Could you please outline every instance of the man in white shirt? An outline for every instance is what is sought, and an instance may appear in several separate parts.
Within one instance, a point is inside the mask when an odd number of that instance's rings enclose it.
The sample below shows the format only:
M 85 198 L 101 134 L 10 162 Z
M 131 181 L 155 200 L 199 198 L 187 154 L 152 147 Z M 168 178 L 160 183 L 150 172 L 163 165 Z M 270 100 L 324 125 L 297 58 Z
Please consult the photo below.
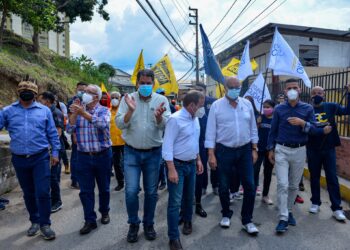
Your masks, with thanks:
M 203 170 L 203 166 L 199 154 L 199 140 L 200 128 L 198 118 L 200 112 L 203 111 L 205 98 L 201 92 L 193 90 L 189 92 L 184 98 L 183 102 L 184 108 L 172 115 L 169 119 L 166 126 L 162 151 L 162 155 L 167 164 L 168 170 L 168 185 L 169 197 L 167 214 L 169 243 L 170 249 L 173 250 L 182 249 L 179 237 L 178 223 L 179 219 L 179 212 L 181 206 L 182 208 L 182 218 L 184 222 L 183 230 L 183 234 L 188 235 L 192 233 L 192 225 L 193 203 L 195 187 L 196 169 L 198 174 L 202 174 Z
M 239 96 L 241 89 L 241 84 L 237 78 L 232 77 L 225 79 L 226 96 L 214 102 L 211 107 L 209 114 L 207 126 L 205 146 L 208 150 L 209 160 L 209 164 L 212 169 L 219 168 L 219 195 L 222 208 L 222 218 L 220 225 L 224 228 L 230 227 L 230 219 L 233 213 L 230 209 L 229 189 L 232 173 L 237 172 L 244 189 L 244 196 L 241 213 L 243 228 L 250 234 L 257 234 L 258 230 L 252 222 L 255 198 L 255 191 L 253 165 L 257 158 L 257 152 L 258 134 L 253 107 L 249 101 Z
M 152 240 L 156 239 L 156 233 L 153 226 L 154 222 L 154 216 L 157 199 L 157 193 L 161 155 L 161 147 L 163 140 L 163 134 L 166 123 L 170 115 L 170 110 L 168 101 L 166 97 L 152 92 L 154 85 L 154 74 L 152 70 L 145 69 L 138 72 L 137 77 L 137 86 L 138 91 L 124 97 L 121 102 L 116 118 L 117 127 L 121 129 L 123 133 L 122 137 L 126 143 L 124 149 L 124 162 L 125 194 L 126 204 L 128 215 L 129 231 L 127 237 L 127 241 L 131 243 L 138 241 L 138 235 L 140 220 L 138 216 L 139 205 L 139 201 L 138 197 L 140 181 L 140 176 L 142 171 L 144 190 L 144 210 L 143 223 L 145 236 L 147 240 Z

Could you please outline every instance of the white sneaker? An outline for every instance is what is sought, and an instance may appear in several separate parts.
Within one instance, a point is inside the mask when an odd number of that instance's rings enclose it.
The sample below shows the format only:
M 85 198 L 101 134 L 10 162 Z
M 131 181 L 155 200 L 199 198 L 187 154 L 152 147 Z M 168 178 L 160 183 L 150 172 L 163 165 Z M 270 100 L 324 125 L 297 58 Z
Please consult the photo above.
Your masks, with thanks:
M 221 221 L 220 222 L 220 226 L 223 228 L 229 228 L 230 226 L 230 218 L 226 217 L 223 217 Z
M 263 195 L 262 194 L 262 192 L 258 186 L 256 190 L 256 195 L 259 196 Z
M 243 199 L 243 195 L 242 195 L 238 192 L 237 192 L 233 194 L 233 198 L 236 200 L 242 200 Z
M 319 205 L 312 204 L 309 210 L 310 213 L 317 214 L 318 213 L 320 209 Z
M 262 199 L 263 202 L 269 205 L 273 205 L 273 201 L 267 196 L 264 196 Z
M 249 234 L 255 235 L 259 233 L 259 231 L 256 226 L 252 223 L 247 223 L 249 224 L 243 225 L 243 229 Z
M 336 220 L 344 222 L 346 219 L 346 218 L 344 214 L 343 210 L 337 210 L 333 212 L 333 216 Z

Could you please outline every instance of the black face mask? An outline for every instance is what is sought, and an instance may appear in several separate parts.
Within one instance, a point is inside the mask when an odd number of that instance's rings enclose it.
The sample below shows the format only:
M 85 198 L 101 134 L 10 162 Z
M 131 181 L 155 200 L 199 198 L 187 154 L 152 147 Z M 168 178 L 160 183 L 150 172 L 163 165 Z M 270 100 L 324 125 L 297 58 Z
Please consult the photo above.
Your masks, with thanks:
M 35 95 L 32 91 L 31 91 L 25 90 L 27 91 L 22 91 L 19 95 L 20 99 L 23 101 L 30 101 L 34 99 Z
M 322 96 L 316 95 L 311 99 L 313 99 L 313 103 L 317 105 L 318 105 L 322 102 L 324 98 Z

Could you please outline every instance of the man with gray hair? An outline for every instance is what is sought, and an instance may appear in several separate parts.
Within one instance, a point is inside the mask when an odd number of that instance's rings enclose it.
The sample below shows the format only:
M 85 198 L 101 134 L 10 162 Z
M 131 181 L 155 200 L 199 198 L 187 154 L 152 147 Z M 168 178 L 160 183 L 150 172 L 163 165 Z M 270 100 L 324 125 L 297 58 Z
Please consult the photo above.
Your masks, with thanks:
M 106 224 L 110 223 L 109 213 L 110 191 L 111 155 L 110 124 L 110 112 L 108 108 L 104 107 L 99 104 L 102 94 L 101 89 L 95 85 L 90 85 L 86 88 L 82 98 L 82 104 L 79 99 L 75 99 L 73 104 L 70 107 L 71 115 L 67 130 L 71 133 L 75 131 L 77 140 L 77 175 L 80 186 L 80 198 L 83 206 L 85 223 L 83 227 L 80 231 L 80 234 L 87 234 L 97 227 L 96 220 L 97 216 L 94 210 L 95 198 L 94 190 L 96 181 L 99 191 L 99 212 L 102 214 L 101 223 Z
M 233 213 L 230 207 L 229 189 L 231 180 L 232 173 L 237 173 L 244 188 L 244 195 L 241 213 L 243 228 L 247 233 L 255 235 L 259 232 L 255 225 L 252 222 L 255 198 L 255 189 L 253 164 L 257 159 L 257 152 L 258 134 L 253 107 L 249 101 L 239 96 L 241 89 L 241 84 L 237 78 L 231 77 L 226 79 L 225 84 L 226 96 L 219 99 L 212 104 L 208 118 L 206 134 L 205 147 L 208 148 L 209 164 L 212 169 L 219 168 L 219 195 L 222 208 L 222 219 L 220 223 L 221 227 L 226 228 L 230 227 L 230 219 Z

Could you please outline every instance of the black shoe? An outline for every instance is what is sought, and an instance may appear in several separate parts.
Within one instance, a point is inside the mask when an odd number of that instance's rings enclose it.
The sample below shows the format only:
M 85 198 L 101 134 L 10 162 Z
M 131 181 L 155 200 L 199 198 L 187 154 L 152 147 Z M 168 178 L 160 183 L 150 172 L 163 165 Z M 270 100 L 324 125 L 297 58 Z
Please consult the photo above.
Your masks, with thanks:
M 27 231 L 27 236 L 31 237 L 35 235 L 39 232 L 40 226 L 39 224 L 35 223 L 33 223 L 29 229 Z
M 169 243 L 170 250 L 181 250 L 183 249 L 181 243 L 179 239 L 175 239 L 177 240 L 170 240 Z
M 184 235 L 188 235 L 192 233 L 192 223 L 189 221 L 185 221 L 183 226 L 183 230 L 182 231 Z
M 161 183 L 159 187 L 158 188 L 160 191 L 165 189 L 166 188 L 166 184 L 165 183 Z
M 84 227 L 80 229 L 80 234 L 83 235 L 90 233 L 91 231 L 97 228 L 97 223 L 95 222 L 85 222 L 84 226 L 82 226 Z
M 5 205 L 9 204 L 9 200 L 5 198 L 1 197 L 0 198 L 0 203 L 4 204 Z
M 51 229 L 49 225 L 44 225 L 44 226 L 40 228 L 41 234 L 45 240 L 54 240 L 56 237 L 55 232 Z
M 115 188 L 114 190 L 117 191 L 119 191 L 123 189 L 124 188 L 124 184 L 120 185 L 122 184 L 118 184 Z
M 78 189 L 79 191 L 80 188 L 78 183 L 74 182 L 73 181 L 70 187 L 73 189 Z
M 207 217 L 207 215 L 206 211 L 202 208 L 201 204 L 196 204 L 196 206 L 195 213 L 201 217 L 203 218 Z
M 305 191 L 305 189 L 304 184 L 300 184 L 302 185 L 299 185 L 299 190 L 301 191 Z
M 101 219 L 101 223 L 104 224 L 109 224 L 110 223 L 110 219 L 109 214 L 105 214 L 103 215 L 102 215 Z
M 138 241 L 138 237 L 139 225 L 137 224 L 130 224 L 128 233 L 127 237 L 127 241 L 130 243 L 134 243 Z
M 152 241 L 156 239 L 156 233 L 154 229 L 153 225 L 147 225 L 149 226 L 144 226 L 144 234 L 146 239 L 150 241 Z
M 62 202 L 56 202 L 56 203 L 52 205 L 51 209 L 51 213 L 54 213 L 60 210 L 63 206 Z

